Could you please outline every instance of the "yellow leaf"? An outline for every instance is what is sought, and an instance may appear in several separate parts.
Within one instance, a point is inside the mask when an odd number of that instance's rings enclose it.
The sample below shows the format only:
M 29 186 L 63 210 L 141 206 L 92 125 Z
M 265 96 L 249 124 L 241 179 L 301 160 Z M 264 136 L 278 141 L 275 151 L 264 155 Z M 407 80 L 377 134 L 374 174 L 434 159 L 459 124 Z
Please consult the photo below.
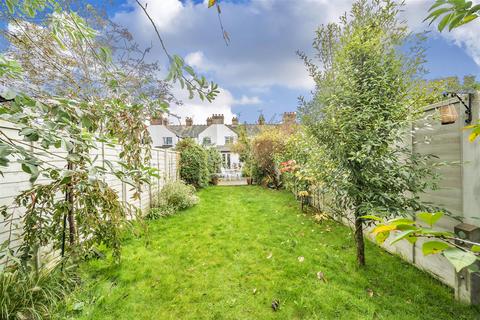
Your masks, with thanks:
M 469 137 L 469 141 L 472 142 L 477 138 L 478 135 L 479 134 L 474 132 L 470 134 Z
M 215 5 L 217 0 L 209 0 L 208 4 L 208 8 L 209 8 Z
M 379 225 L 381 226 L 377 226 L 372 232 L 373 234 L 377 234 L 383 232 L 387 232 L 391 231 L 396 230 L 397 226 L 395 225 Z

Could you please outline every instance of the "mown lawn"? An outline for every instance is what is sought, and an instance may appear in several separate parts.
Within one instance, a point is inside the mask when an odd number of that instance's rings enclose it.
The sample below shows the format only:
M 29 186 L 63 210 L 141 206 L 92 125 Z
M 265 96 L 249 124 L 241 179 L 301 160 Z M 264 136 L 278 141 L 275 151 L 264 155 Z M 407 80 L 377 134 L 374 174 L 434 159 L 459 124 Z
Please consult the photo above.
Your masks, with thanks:
M 452 291 L 433 278 L 371 244 L 367 245 L 367 268 L 359 270 L 355 263 L 355 250 L 350 229 L 333 222 L 317 223 L 302 214 L 292 196 L 288 193 L 268 190 L 257 187 L 213 187 L 200 191 L 201 201 L 199 205 L 177 215 L 149 223 L 148 246 L 145 238 L 129 240 L 124 248 L 121 265 L 115 267 L 109 259 L 92 261 L 82 267 L 86 280 L 83 288 L 72 297 L 70 304 L 82 310 L 69 314 L 80 319 L 389 319 L 477 319 L 479 310 L 454 302 Z M 279 309 L 274 311 L 271 305 L 274 300 L 279 300 Z M 324 273 L 325 281 L 317 279 L 317 272 Z

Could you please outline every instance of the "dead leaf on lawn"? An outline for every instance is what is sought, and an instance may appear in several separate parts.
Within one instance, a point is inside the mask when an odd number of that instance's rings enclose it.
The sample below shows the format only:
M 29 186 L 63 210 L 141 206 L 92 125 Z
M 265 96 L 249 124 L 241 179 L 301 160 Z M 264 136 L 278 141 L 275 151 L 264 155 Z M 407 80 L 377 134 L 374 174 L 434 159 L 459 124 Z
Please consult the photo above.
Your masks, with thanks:
M 257 288 L 254 288 L 253 291 L 254 296 L 257 292 Z
M 277 311 L 279 309 L 280 303 L 278 300 L 274 300 L 274 302 L 273 300 L 271 306 L 274 311 Z
M 324 220 L 328 220 L 329 218 L 329 216 L 327 214 L 323 213 L 317 213 L 314 215 L 314 219 L 316 222 L 320 222 Z
M 366 291 L 369 297 L 373 297 L 374 295 L 374 293 L 372 289 L 368 288 L 367 287 Z
M 322 281 L 326 283 L 327 283 L 327 280 L 323 272 L 319 271 L 318 273 L 317 271 L 317 278 Z
M 271 251 L 267 257 L 265 258 L 270 259 L 271 259 L 273 255 L 273 254 Z
M 299 262 L 304 262 L 305 258 L 303 256 L 299 256 L 298 259 Z

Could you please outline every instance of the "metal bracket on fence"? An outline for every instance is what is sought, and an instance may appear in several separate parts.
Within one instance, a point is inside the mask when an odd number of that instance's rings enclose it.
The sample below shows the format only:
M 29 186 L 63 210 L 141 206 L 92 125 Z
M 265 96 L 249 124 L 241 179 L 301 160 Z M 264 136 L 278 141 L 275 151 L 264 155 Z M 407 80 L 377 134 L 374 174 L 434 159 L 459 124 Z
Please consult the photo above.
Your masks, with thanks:
M 466 117 L 465 123 L 467 124 L 471 124 L 473 118 L 472 111 L 472 107 L 473 93 L 467 93 L 468 95 L 468 106 L 465 102 L 459 95 L 457 92 L 445 92 L 443 93 L 444 97 L 448 97 L 449 96 L 453 98 L 456 97 L 462 104 L 466 109 L 465 111 Z

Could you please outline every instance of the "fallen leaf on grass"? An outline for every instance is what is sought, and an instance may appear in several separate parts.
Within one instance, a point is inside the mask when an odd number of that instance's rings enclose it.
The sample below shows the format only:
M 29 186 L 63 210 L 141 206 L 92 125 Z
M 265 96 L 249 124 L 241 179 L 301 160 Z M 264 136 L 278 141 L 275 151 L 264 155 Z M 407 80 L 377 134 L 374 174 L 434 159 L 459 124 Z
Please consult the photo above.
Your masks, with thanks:
M 253 291 L 254 296 L 257 292 L 257 288 L 254 288 Z
M 317 271 L 317 278 L 322 281 L 326 283 L 327 283 L 327 280 L 323 272 L 319 271 L 318 273 Z
M 298 259 L 299 262 L 304 262 L 305 258 L 303 256 L 299 256 Z
M 74 304 L 72 308 L 73 311 L 79 311 L 83 310 L 84 306 L 84 302 L 78 302 Z
M 274 300 L 274 302 L 273 300 L 271 306 L 273 310 L 273 311 L 277 311 L 279 309 L 280 303 L 278 300 Z
M 372 289 L 368 288 L 367 287 L 366 291 L 369 297 L 373 297 L 374 295 L 374 293 Z
M 265 258 L 270 259 L 271 259 L 273 255 L 273 253 L 269 253 L 269 255 Z

